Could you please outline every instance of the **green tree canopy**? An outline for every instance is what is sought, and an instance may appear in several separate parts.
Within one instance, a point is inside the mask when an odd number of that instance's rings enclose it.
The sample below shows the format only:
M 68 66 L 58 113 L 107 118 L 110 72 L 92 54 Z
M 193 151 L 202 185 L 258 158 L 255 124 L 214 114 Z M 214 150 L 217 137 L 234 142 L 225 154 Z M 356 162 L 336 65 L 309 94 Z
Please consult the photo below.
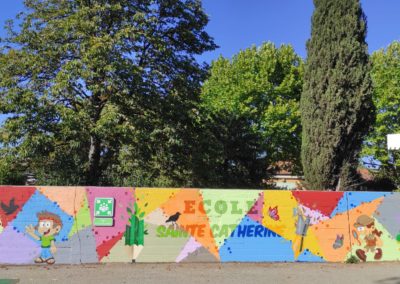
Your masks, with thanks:
M 267 171 L 267 166 L 279 161 L 291 161 L 295 167 L 299 165 L 299 160 L 301 131 L 300 124 L 299 103 L 302 86 L 302 60 L 294 51 L 291 46 L 283 45 L 278 48 L 271 43 L 266 43 L 259 47 L 252 47 L 240 52 L 230 60 L 222 57 L 212 63 L 209 78 L 204 84 L 202 95 L 203 106 L 211 116 L 215 124 L 225 126 L 216 130 L 216 136 L 222 151 L 220 163 L 223 180 L 228 184 L 233 181 L 237 184 L 255 185 L 260 184 Z
M 364 146 L 363 155 L 372 157 L 380 163 L 379 176 L 383 178 L 389 178 L 398 187 L 400 187 L 400 153 L 397 151 L 388 151 L 386 138 L 387 134 L 396 134 L 400 133 L 400 42 L 395 41 L 386 48 L 373 53 L 371 58 L 372 64 L 372 69 L 371 74 L 374 85 L 373 99 L 377 110 L 376 120 L 373 130 L 369 136 Z
M 24 165 L 35 173 L 42 182 L 69 184 L 98 184 L 108 179 L 105 174 L 118 174 L 130 164 L 139 168 L 144 162 L 157 163 L 158 157 L 171 146 L 161 147 L 162 143 L 180 145 L 185 137 L 182 133 L 191 120 L 191 111 L 206 72 L 205 68 L 196 62 L 194 56 L 215 48 L 213 41 L 203 29 L 208 21 L 199 0 L 25 0 L 26 12 L 19 14 L 18 19 L 19 26 L 15 29 L 12 21 L 8 22 L 8 37 L 2 39 L 0 49 L 0 113 L 11 115 L 0 129 L 0 141 L 3 145 L 1 152 L 2 158 L 13 159 L 10 163 Z M 167 174 L 184 171 L 165 162 L 168 158 L 163 157 L 164 164 L 155 165 Z M 129 158 L 140 156 L 140 161 L 132 162 Z M 135 168 L 130 168 L 130 174 L 134 174 Z
M 372 86 L 369 72 L 370 68 L 367 46 L 365 39 L 367 31 L 367 23 L 359 0 L 314 0 L 315 10 L 312 19 L 312 28 L 311 37 L 307 44 L 308 56 L 305 66 L 304 79 L 304 87 L 301 102 L 301 109 L 303 133 L 302 138 L 302 162 L 306 181 L 310 189 L 323 189 L 348 188 L 353 185 L 353 179 L 358 162 L 358 157 L 364 137 L 369 130 L 374 118 L 374 109 L 372 101 Z

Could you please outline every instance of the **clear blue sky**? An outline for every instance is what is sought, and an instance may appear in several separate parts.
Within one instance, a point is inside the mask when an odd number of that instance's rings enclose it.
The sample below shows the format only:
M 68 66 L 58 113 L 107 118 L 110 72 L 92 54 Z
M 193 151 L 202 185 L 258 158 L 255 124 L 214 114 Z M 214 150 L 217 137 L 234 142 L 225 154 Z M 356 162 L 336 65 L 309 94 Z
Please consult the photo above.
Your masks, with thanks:
M 278 45 L 283 43 L 292 44 L 297 52 L 304 58 L 306 57 L 305 42 L 309 38 L 311 26 L 311 17 L 313 10 L 313 0 L 203 0 L 205 10 L 210 17 L 210 21 L 207 30 L 213 36 L 220 47 L 217 51 L 206 54 L 199 58 L 209 62 L 220 55 L 230 57 L 239 51 L 254 44 L 259 45 L 265 41 L 271 41 Z M 394 40 L 400 40 L 400 0 L 362 0 L 363 9 L 368 19 L 368 41 L 370 53 L 385 46 Z
M 237 52 L 254 44 L 259 45 L 265 41 L 271 41 L 279 45 L 283 43 L 293 45 L 295 49 L 302 57 L 306 57 L 305 43 L 310 33 L 310 24 L 313 7 L 312 0 L 202 0 L 206 12 L 210 18 L 210 22 L 206 30 L 215 38 L 216 43 L 221 47 L 217 50 L 200 56 L 199 60 L 211 61 L 221 55 L 230 57 Z M 362 4 L 368 19 L 369 30 L 367 38 L 371 52 L 386 46 L 394 40 L 400 40 L 400 0 L 362 0 Z M 0 24 L 4 23 L 6 19 L 14 17 L 17 13 L 23 9 L 22 0 L 3 0 L 0 7 Z M 0 30 L 0 36 L 5 34 Z

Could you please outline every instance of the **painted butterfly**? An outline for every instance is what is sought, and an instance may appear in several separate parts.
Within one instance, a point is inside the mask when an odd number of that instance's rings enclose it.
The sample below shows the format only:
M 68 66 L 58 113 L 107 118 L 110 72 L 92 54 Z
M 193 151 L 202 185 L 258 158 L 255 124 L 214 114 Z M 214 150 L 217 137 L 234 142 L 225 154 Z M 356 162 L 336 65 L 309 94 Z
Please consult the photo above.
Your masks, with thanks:
M 338 249 L 342 247 L 343 245 L 344 240 L 344 236 L 343 233 L 340 237 L 340 235 L 337 235 L 336 239 L 333 245 L 334 250 L 335 249 Z
M 278 209 L 276 205 L 274 208 L 269 207 L 269 215 L 273 220 L 278 221 L 280 218 L 278 213 Z

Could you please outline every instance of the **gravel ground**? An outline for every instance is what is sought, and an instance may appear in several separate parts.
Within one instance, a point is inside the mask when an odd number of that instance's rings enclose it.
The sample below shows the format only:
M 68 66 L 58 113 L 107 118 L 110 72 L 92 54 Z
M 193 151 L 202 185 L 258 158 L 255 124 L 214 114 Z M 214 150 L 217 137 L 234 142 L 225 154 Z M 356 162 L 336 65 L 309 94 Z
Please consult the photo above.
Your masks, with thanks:
M 338 283 L 342 284 L 349 283 L 356 284 L 361 283 L 400 284 L 400 263 L 337 264 L 291 263 L 232 263 L 222 264 L 200 263 L 187 263 L 185 264 L 107 264 L 70 266 L 66 265 L 42 266 L 0 266 L 0 280 L 0 284 L 7 283 L 89 283 L 97 284 L 104 283 L 185 283 L 191 284 L 196 283 L 243 283 L 247 284 L 260 283 L 294 283 L 298 284 L 329 283 Z M 20 281 L 5 281 L 1 279 L 17 279 Z

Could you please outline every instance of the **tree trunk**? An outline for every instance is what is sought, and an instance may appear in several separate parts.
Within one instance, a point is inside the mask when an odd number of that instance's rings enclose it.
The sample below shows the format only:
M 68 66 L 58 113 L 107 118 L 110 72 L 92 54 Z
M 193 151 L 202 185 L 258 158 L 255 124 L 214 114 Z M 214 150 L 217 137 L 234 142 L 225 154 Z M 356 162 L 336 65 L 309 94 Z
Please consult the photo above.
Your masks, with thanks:
M 341 185 L 341 178 L 339 178 L 335 191 L 341 191 L 342 190 Z
M 100 173 L 100 160 L 101 146 L 101 142 L 99 138 L 94 135 L 92 135 L 90 139 L 90 146 L 88 158 L 88 170 L 86 180 L 86 184 L 89 185 L 98 185 L 99 181 Z

